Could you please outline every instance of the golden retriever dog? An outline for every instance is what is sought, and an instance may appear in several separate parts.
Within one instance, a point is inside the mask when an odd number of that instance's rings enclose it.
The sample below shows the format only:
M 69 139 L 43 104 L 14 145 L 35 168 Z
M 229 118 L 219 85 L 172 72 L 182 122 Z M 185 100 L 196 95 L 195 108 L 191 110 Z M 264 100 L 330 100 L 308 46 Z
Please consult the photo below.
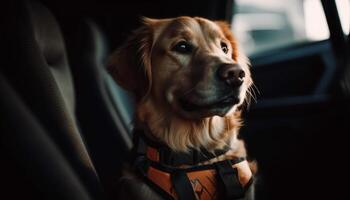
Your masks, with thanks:
M 212 152 L 229 147 L 225 153 L 213 158 L 199 162 L 195 165 L 207 165 L 226 160 L 247 157 L 244 142 L 237 137 L 242 121 L 240 117 L 242 107 L 249 101 L 250 88 L 253 83 L 247 59 L 238 48 L 237 43 L 227 23 L 220 21 L 213 21 L 198 17 L 188 17 L 184 16 L 170 19 L 157 19 L 143 18 L 143 25 L 132 33 L 128 40 L 111 55 L 108 66 L 108 70 L 118 84 L 133 94 L 136 100 L 135 129 L 145 129 L 144 134 L 147 139 L 169 147 L 173 152 L 185 154 L 193 149 L 200 151 L 204 149 L 208 152 Z M 122 193 L 121 198 L 136 199 L 164 199 L 139 177 L 131 173 L 122 178 Z M 233 166 L 238 170 L 239 183 L 243 186 L 247 185 L 252 176 L 252 171 L 246 160 Z M 253 199 L 254 193 L 253 185 L 246 192 L 243 199 Z M 192 167 L 183 164 L 181 168 Z M 222 199 L 217 196 L 211 199 Z M 196 193 L 196 199 L 200 199 Z

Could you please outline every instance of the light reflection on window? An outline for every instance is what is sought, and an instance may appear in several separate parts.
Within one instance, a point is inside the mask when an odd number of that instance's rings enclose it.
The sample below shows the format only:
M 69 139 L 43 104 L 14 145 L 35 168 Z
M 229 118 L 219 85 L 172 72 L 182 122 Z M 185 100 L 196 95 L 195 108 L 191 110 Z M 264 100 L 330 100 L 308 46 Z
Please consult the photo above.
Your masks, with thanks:
M 343 30 L 345 34 L 349 34 L 350 26 L 350 0 L 336 0 L 336 3 L 337 7 L 341 22 Z
M 286 1 L 280 0 L 236 0 L 235 14 L 232 21 L 232 29 L 245 51 L 249 55 L 262 52 L 297 43 L 324 40 L 329 38 L 329 32 L 324 12 L 320 0 L 290 0 Z M 350 17 L 350 0 L 336 0 L 344 32 L 349 33 Z

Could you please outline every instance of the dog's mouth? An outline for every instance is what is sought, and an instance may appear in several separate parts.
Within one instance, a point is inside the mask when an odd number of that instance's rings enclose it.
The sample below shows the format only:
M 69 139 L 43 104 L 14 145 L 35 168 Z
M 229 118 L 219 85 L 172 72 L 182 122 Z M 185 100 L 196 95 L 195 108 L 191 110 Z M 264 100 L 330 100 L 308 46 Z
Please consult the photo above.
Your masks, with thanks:
M 216 101 L 207 103 L 192 101 L 182 98 L 179 99 L 179 103 L 182 109 L 187 112 L 205 112 L 215 114 L 222 115 L 222 112 L 224 112 L 230 108 L 234 105 L 239 103 L 240 101 L 239 97 L 235 95 L 230 95 L 222 98 Z

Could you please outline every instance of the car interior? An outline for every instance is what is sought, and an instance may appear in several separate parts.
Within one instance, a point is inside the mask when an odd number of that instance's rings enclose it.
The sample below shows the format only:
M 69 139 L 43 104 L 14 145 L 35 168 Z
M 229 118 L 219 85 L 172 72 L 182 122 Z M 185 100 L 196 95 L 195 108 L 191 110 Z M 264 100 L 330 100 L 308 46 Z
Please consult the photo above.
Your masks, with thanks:
M 118 179 L 132 147 L 133 97 L 114 82 L 105 67 L 109 54 L 124 42 L 131 32 L 140 25 L 141 16 L 153 18 L 167 18 L 185 15 L 203 17 L 214 20 L 224 20 L 231 24 L 233 30 L 238 29 L 237 36 L 248 37 L 242 44 L 251 45 L 247 50 L 256 89 L 251 105 L 244 109 L 244 124 L 239 136 L 245 140 L 249 156 L 258 162 L 258 171 L 256 181 L 256 200 L 284 199 L 344 199 L 347 195 L 348 166 L 346 157 L 349 150 L 347 136 L 350 132 L 350 86 L 349 43 L 350 6 L 347 10 L 347 32 L 340 14 L 344 12 L 340 5 L 350 5 L 349 0 L 332 1 L 324 0 L 295 0 L 287 1 L 304 6 L 303 13 L 295 15 L 283 13 L 281 8 L 271 0 L 264 3 L 281 9 L 267 14 L 267 6 L 259 0 L 183 0 L 171 1 L 151 0 L 147 1 L 137 0 L 122 1 L 92 0 L 59 1 L 39 0 L 4 0 L 1 5 L 0 56 L 0 149 L 1 159 L 0 166 L 1 180 L 0 199 L 117 199 Z M 316 2 L 323 17 L 317 16 L 311 19 L 318 20 L 324 17 L 327 34 L 326 38 L 314 40 L 297 40 L 293 29 L 295 22 L 286 17 L 308 16 L 315 9 Z M 321 22 L 313 21 L 305 26 L 308 31 L 319 31 L 309 27 Z M 267 17 L 259 25 L 256 21 L 256 16 Z M 284 26 L 276 26 L 285 21 L 289 22 Z M 259 41 L 267 43 L 259 47 Z M 272 27 L 262 28 L 263 24 Z

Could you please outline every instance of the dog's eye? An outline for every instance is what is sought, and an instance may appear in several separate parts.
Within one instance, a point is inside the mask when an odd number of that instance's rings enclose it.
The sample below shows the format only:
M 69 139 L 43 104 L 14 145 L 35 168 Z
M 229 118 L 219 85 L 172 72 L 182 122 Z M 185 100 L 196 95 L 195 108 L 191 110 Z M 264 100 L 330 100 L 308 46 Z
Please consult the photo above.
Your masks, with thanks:
M 175 51 L 179 53 L 186 54 L 191 53 L 193 49 L 193 46 L 189 43 L 185 41 L 182 41 L 178 43 L 173 47 L 173 51 Z
M 221 48 L 224 53 L 227 54 L 228 50 L 228 47 L 226 43 L 222 42 L 221 43 Z

